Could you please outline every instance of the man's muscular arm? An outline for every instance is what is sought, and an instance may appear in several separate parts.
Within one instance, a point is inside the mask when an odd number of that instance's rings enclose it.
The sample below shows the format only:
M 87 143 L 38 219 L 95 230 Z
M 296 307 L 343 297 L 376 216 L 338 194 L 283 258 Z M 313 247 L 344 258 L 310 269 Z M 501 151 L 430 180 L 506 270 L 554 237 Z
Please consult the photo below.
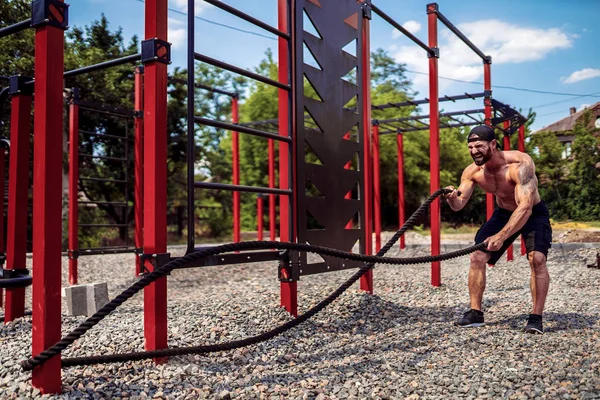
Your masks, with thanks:
M 466 205 L 470 198 L 473 192 L 475 187 L 475 183 L 472 179 L 472 166 L 468 166 L 463 172 L 461 178 L 461 182 L 458 188 L 456 189 L 452 186 L 446 187 L 454 192 L 448 194 L 444 196 L 453 211 L 458 211 L 462 209 Z M 458 192 L 462 193 L 459 198 Z
M 508 222 L 502 230 L 497 234 L 491 237 L 488 241 L 488 250 L 497 250 L 501 248 L 504 241 L 523 227 L 531 215 L 535 199 L 535 195 L 537 188 L 537 179 L 535 175 L 535 167 L 531 158 L 527 157 L 520 164 L 518 168 L 515 172 L 510 174 L 516 183 L 515 192 L 517 207 L 511 216 Z

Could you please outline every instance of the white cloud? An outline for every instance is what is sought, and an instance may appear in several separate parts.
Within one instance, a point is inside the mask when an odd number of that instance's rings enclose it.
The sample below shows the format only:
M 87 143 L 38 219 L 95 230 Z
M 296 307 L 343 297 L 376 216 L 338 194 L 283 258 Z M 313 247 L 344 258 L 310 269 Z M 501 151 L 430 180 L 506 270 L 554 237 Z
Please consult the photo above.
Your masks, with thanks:
M 181 49 L 185 47 L 187 37 L 186 36 L 186 30 L 185 25 L 186 25 L 183 21 L 173 18 L 168 18 L 168 40 L 172 45 L 172 49 Z
M 579 108 L 577 110 L 578 112 L 583 110 L 589 107 L 591 105 L 589 104 L 581 104 Z
M 573 72 L 570 76 L 566 77 L 561 77 L 561 81 L 564 83 L 573 83 L 592 78 L 600 77 L 600 69 L 590 68 L 586 68 L 581 70 Z
M 187 6 L 188 0 L 170 0 L 170 5 L 174 8 L 183 12 L 187 12 Z M 199 15 L 202 11 L 208 7 L 208 3 L 207 3 L 202 0 L 194 0 L 195 8 L 195 15 Z
M 418 22 L 413 20 L 409 20 L 402 25 L 405 29 L 411 33 L 415 34 L 416 33 L 421 30 L 421 24 Z M 393 29 L 392 34 L 392 39 L 396 39 L 402 36 L 402 34 L 399 30 L 395 29 Z
M 484 54 L 492 56 L 493 64 L 518 63 L 540 60 L 553 51 L 572 47 L 573 38 L 557 28 L 543 29 L 523 27 L 494 19 L 458 24 L 458 29 L 466 35 Z M 439 67 L 439 76 L 468 81 L 478 81 L 482 79 L 483 71 L 482 61 L 475 53 L 450 31 L 444 28 L 440 30 L 439 39 L 440 54 Z M 407 64 L 408 69 L 428 74 L 428 59 L 426 53 L 420 48 L 415 45 L 401 47 L 394 57 L 397 61 Z M 415 75 L 413 80 L 415 89 L 422 93 L 427 93 L 428 83 L 428 75 Z M 440 80 L 440 92 L 449 85 L 448 81 Z

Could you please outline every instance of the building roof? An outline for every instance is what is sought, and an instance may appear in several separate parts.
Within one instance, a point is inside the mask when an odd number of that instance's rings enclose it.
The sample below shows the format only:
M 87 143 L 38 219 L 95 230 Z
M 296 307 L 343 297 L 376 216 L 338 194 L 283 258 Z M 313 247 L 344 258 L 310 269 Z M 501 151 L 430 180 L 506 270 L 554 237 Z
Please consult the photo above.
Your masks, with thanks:
M 539 132 L 548 131 L 556 133 L 565 132 L 571 131 L 575 126 L 577 119 L 583 115 L 586 110 L 592 110 L 593 113 L 600 116 L 600 102 L 598 102 L 581 110 L 577 112 L 572 112 L 576 109 L 571 108 L 571 114 L 568 116 L 560 120 L 553 123 L 534 132 L 534 134 Z M 594 122 L 592 119 L 592 125 Z

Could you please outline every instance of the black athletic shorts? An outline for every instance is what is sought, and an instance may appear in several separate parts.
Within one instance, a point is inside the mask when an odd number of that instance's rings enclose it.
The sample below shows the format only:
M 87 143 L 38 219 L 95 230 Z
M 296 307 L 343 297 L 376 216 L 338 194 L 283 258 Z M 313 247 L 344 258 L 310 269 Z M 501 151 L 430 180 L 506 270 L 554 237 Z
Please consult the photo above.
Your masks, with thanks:
M 542 201 L 532 208 L 532 214 L 521 230 L 517 232 L 504 242 L 502 248 L 496 251 L 483 250 L 492 256 L 487 263 L 494 266 L 507 249 L 516 239 L 522 233 L 525 243 L 527 254 L 533 251 L 537 251 L 547 256 L 548 251 L 551 247 L 552 235 L 552 229 L 550 223 L 548 210 L 544 202 Z M 480 243 L 501 231 L 508 222 L 513 212 L 496 206 L 492 216 L 478 231 L 475 238 L 475 243 Z

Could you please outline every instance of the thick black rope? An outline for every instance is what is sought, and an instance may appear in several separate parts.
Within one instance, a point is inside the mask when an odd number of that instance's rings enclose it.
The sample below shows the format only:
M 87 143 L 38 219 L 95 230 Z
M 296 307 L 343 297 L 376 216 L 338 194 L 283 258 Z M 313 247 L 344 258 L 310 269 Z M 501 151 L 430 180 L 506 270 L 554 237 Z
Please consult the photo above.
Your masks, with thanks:
M 60 341 L 41 353 L 21 362 L 23 370 L 28 371 L 42 364 L 54 356 L 60 353 L 128 299 L 157 279 L 168 274 L 174 269 L 181 268 L 193 263 L 202 258 L 233 251 L 267 249 L 295 250 L 370 263 L 361 267 L 356 273 L 325 299 L 295 319 L 262 334 L 241 340 L 218 344 L 179 348 L 174 348 L 132 353 L 63 359 L 62 367 L 103 363 L 131 361 L 188 354 L 200 354 L 234 349 L 266 341 L 304 322 L 329 305 L 377 263 L 398 264 L 402 265 L 442 261 L 466 255 L 486 247 L 485 242 L 461 250 L 441 255 L 410 258 L 388 258 L 382 257 L 407 230 L 414 225 L 418 218 L 426 211 L 433 200 L 448 191 L 441 188 L 428 198 L 375 256 L 369 256 L 345 252 L 333 249 L 305 244 L 268 241 L 242 242 L 217 246 L 189 254 L 168 263 L 143 277 L 85 321 Z

